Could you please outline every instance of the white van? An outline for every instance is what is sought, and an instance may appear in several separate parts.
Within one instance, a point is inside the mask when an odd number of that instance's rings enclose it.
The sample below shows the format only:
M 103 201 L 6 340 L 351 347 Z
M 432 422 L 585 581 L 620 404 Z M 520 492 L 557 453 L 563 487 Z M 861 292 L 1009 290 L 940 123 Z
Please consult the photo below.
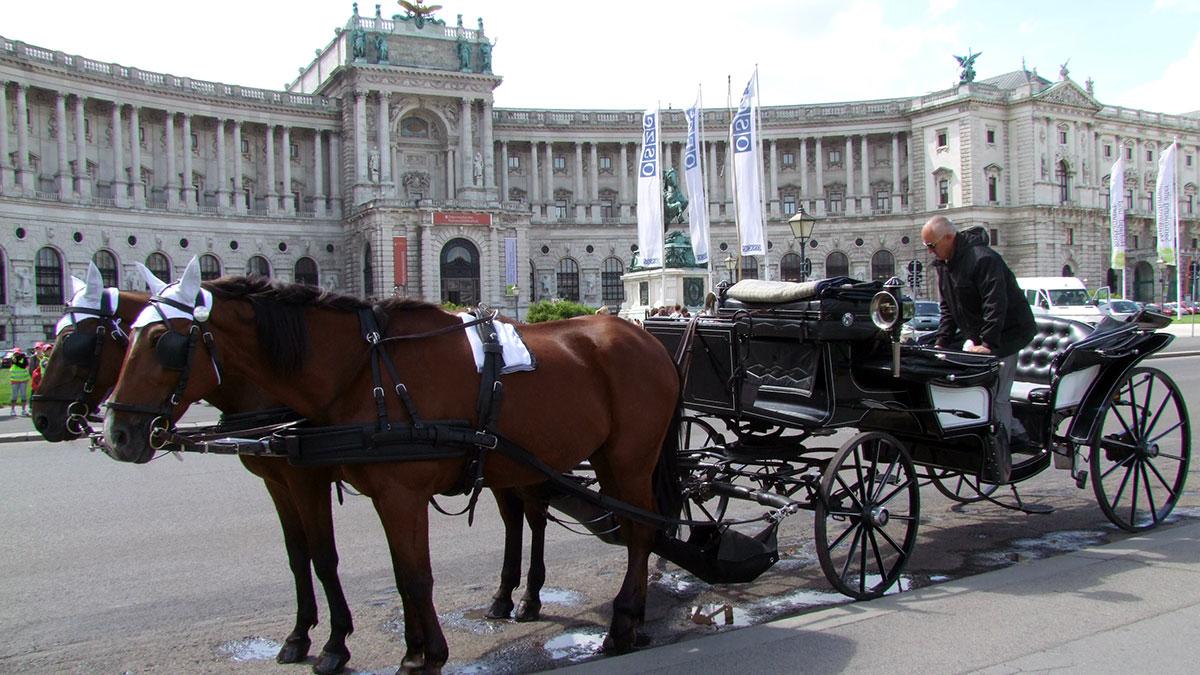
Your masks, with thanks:
M 1031 307 L 1034 314 L 1050 315 L 1075 320 L 1094 325 L 1104 319 L 1106 315 L 1100 308 L 1098 302 L 1102 297 L 1107 300 L 1108 288 L 1099 289 L 1094 297 L 1089 294 L 1082 280 L 1076 277 L 1018 277 L 1017 281 Z

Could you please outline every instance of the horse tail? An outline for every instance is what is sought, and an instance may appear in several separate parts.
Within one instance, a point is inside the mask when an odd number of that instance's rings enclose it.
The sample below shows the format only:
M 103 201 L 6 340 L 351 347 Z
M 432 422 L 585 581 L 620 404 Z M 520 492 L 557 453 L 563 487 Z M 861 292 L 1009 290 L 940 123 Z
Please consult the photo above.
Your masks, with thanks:
M 683 498 L 679 467 L 679 432 L 682 415 L 682 406 L 677 403 L 661 447 L 660 454 L 652 478 L 652 484 L 657 510 L 661 515 L 673 518 L 679 514 L 683 505 Z

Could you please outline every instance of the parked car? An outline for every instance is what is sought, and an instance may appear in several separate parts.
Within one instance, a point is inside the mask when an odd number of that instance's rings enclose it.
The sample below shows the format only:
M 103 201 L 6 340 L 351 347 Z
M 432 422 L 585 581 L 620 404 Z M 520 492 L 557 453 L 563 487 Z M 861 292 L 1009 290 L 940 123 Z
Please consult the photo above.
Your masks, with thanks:
M 915 301 L 913 318 L 902 326 L 900 340 L 906 342 L 913 341 L 936 330 L 940 322 L 941 316 L 939 303 L 931 301 Z
M 1133 315 L 1138 313 L 1141 309 L 1138 303 L 1128 300 L 1118 299 L 1114 299 L 1109 301 L 1101 301 L 1099 304 L 1100 309 L 1107 314 L 1115 319 L 1124 320 Z

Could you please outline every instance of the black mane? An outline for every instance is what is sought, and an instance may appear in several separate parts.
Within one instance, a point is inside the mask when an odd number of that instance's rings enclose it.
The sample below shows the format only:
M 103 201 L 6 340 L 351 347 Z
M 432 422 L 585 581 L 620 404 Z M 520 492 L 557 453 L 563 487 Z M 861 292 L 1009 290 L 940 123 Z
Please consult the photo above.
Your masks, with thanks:
M 360 298 L 336 293 L 305 284 L 284 283 L 257 275 L 253 276 L 228 276 L 202 284 L 218 299 L 244 300 L 250 303 L 254 311 L 259 343 L 266 361 L 275 372 L 284 375 L 294 374 L 302 367 L 308 352 L 308 335 L 302 312 L 308 308 L 325 309 L 343 312 L 353 312 L 374 307 L 381 323 L 386 326 L 386 314 L 392 311 L 439 309 L 437 305 L 407 298 L 390 298 L 374 306 Z

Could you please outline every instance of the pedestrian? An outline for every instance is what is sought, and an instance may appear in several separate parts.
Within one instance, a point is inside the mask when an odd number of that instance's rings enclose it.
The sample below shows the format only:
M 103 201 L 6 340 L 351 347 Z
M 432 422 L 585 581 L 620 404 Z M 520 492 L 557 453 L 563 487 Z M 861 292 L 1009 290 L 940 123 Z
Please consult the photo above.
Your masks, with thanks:
M 1011 451 L 1029 447 L 1030 440 L 1021 422 L 1013 417 L 1010 397 L 1015 373 L 1018 352 L 1030 342 L 1036 333 L 1036 324 L 1031 310 L 1012 272 L 999 254 L 988 246 L 988 234 L 983 228 L 970 228 L 960 231 L 946 216 L 934 216 L 925 223 L 921 231 L 924 246 L 934 255 L 941 301 L 941 320 L 935 336 L 935 346 L 946 348 L 962 344 L 964 351 L 993 355 L 1000 360 L 996 397 L 993 407 L 998 428 L 992 448 L 985 458 L 981 479 L 989 483 L 1007 483 L 1011 462 Z
M 16 416 L 16 402 L 20 401 L 22 416 L 27 416 L 27 409 L 29 393 L 28 388 L 31 377 L 28 356 L 16 348 L 12 358 L 12 365 L 10 369 L 10 377 L 12 396 L 10 403 L 10 414 Z

